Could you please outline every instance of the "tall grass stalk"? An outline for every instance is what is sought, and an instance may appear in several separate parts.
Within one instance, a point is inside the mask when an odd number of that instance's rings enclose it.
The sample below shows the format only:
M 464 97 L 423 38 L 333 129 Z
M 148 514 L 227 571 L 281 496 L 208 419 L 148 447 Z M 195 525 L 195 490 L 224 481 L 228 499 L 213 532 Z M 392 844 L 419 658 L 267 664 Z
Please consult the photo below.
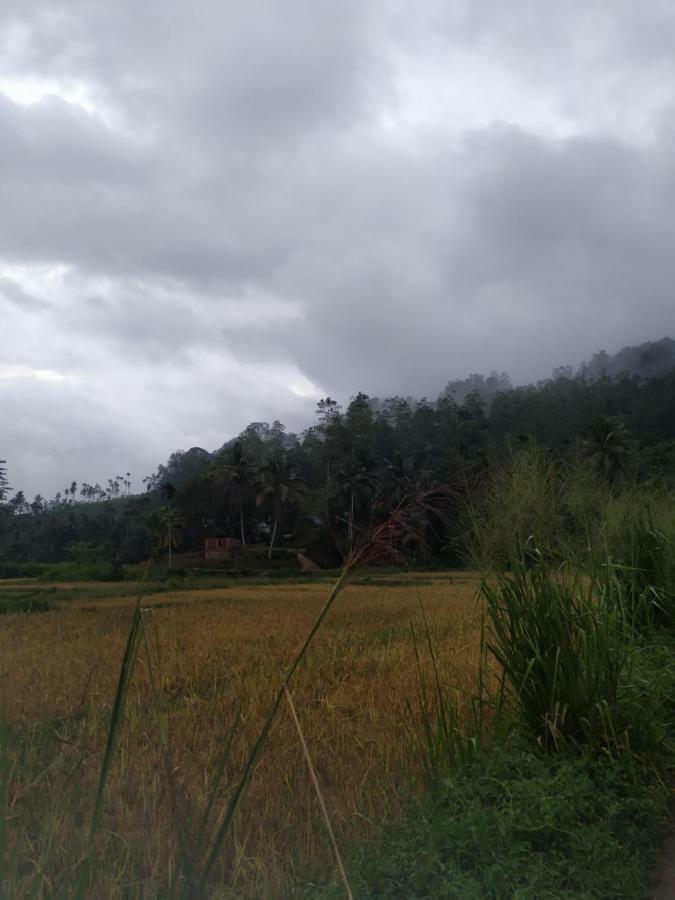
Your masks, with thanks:
M 145 610 L 141 609 L 139 622 L 141 634 L 145 651 L 146 660 L 153 698 L 156 708 L 157 706 L 159 697 L 154 672 L 154 668 L 151 656 L 145 623 Z
M 392 512 L 388 519 L 373 529 L 363 541 L 348 557 L 340 575 L 330 592 L 304 642 L 289 667 L 276 693 L 257 739 L 248 757 L 240 779 L 233 793 L 205 864 L 199 882 L 199 889 L 204 890 L 233 822 L 234 818 L 266 743 L 279 708 L 291 681 L 328 614 L 353 573 L 361 566 L 384 556 L 390 559 L 401 555 L 396 548 L 396 541 L 410 535 L 420 536 L 417 532 L 425 514 L 433 509 L 426 496 L 423 492 L 419 496 L 404 499 Z
M 241 722 L 241 708 L 237 705 L 234 715 L 233 722 L 226 736 L 219 766 L 210 788 L 210 796 L 201 818 L 194 847 L 193 855 L 195 859 L 199 856 L 202 848 L 215 803 L 230 755 L 234 740 Z
M 286 684 L 284 686 L 285 696 L 297 731 L 312 783 L 314 787 L 324 820 L 331 842 L 337 865 L 349 900 L 354 900 L 350 885 L 327 809 L 324 800 L 315 770 L 291 694 Z
M 641 630 L 651 627 L 675 627 L 675 533 L 669 532 L 655 524 L 651 509 L 648 505 L 625 513 L 616 524 L 607 528 L 604 535 L 606 546 L 604 555 L 607 572 L 612 577 L 608 583 L 607 597 L 623 601 L 637 628 Z
M 233 793 L 205 864 L 199 882 L 199 889 L 204 889 L 230 829 L 236 812 L 258 761 L 266 743 L 273 723 L 288 686 L 292 678 L 307 652 L 315 636 L 339 595 L 344 588 L 354 568 L 356 561 L 353 557 L 346 565 L 331 591 L 301 648 L 289 667 L 271 705 L 260 732 L 247 759 L 242 775 Z
M 115 749 L 121 729 L 128 690 L 137 657 L 141 628 L 142 614 L 139 597 L 136 603 L 120 671 L 117 689 L 112 711 L 103 760 L 100 773 L 97 791 L 92 811 L 84 860 L 81 866 L 76 894 L 78 898 L 86 896 L 87 885 L 91 871 L 91 864 L 93 844 L 98 827 Z
M 517 713 L 526 730 L 547 749 L 556 749 L 565 743 L 584 744 L 607 751 L 621 750 L 613 726 L 618 704 L 621 681 L 631 652 L 620 611 L 609 609 L 598 600 L 595 582 L 563 567 L 554 571 L 541 560 L 531 568 L 514 561 L 512 573 L 498 577 L 496 583 L 486 578 L 482 586 L 490 620 L 489 649 L 503 669 L 506 680 L 517 705 Z
M 466 723 L 461 727 L 458 698 L 452 694 L 442 679 L 427 617 L 421 597 L 418 590 L 418 602 L 420 607 L 424 638 L 431 663 L 431 683 L 429 687 L 422 663 L 419 644 L 414 628 L 410 632 L 414 650 L 417 673 L 417 693 L 414 706 L 409 697 L 405 698 L 403 722 L 409 739 L 419 760 L 426 781 L 432 785 L 456 766 L 468 766 L 476 759 L 484 736 L 483 717 L 482 679 L 480 689 L 481 697 L 472 697 L 473 724 Z M 482 658 L 479 666 L 482 670 Z
M 128 637 L 119 677 L 117 690 L 111 716 L 103 762 L 100 774 L 97 792 L 91 818 L 89 833 L 89 841 L 93 839 L 98 826 L 106 788 L 112 763 L 114 752 L 121 728 L 128 690 L 136 660 L 138 651 L 138 640 L 141 624 L 142 616 L 139 598 L 136 604 Z
M 418 676 L 417 694 L 413 702 L 409 696 L 404 699 L 403 723 L 409 740 L 421 767 L 426 782 L 432 786 L 455 767 L 468 765 L 476 759 L 479 747 L 477 738 L 464 733 L 460 727 L 460 718 L 458 704 L 441 680 L 437 669 L 433 666 L 432 683 L 429 687 L 423 668 L 416 635 L 411 629 Z

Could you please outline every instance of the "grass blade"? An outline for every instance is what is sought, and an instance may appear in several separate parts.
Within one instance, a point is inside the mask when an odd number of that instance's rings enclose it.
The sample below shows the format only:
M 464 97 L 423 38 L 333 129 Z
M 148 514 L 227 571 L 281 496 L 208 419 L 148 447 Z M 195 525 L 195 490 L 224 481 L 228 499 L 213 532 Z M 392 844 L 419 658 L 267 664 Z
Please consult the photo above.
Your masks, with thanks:
M 230 828 L 236 812 L 267 740 L 286 688 L 305 655 L 315 636 L 340 593 L 344 588 L 353 569 L 353 565 L 347 564 L 332 589 L 300 650 L 291 664 L 281 685 L 276 694 L 260 732 L 245 765 L 243 773 L 231 799 L 203 870 L 199 885 L 201 889 L 204 889 Z
M 112 712 L 106 745 L 90 827 L 89 838 L 92 839 L 97 829 L 114 752 L 122 722 L 128 689 L 137 655 L 138 647 L 138 638 L 141 618 L 140 605 L 140 599 L 136 605 L 121 667 L 117 690 Z
M 206 832 L 216 798 L 225 770 L 230 754 L 231 750 L 241 719 L 241 708 L 238 706 L 235 711 L 233 723 L 227 735 L 218 770 L 212 785 L 208 802 L 202 815 L 194 848 L 194 856 L 197 858 L 203 844 Z
M 323 797 L 315 770 L 295 707 L 288 686 L 284 685 L 285 696 L 294 721 L 313 785 L 315 790 L 325 823 L 332 845 L 339 871 L 345 887 L 348 900 L 353 900 L 353 896 L 345 869 Z
M 91 817 L 85 859 L 80 870 L 76 894 L 78 898 L 85 896 L 88 879 L 91 872 L 91 854 L 93 842 L 98 826 L 115 749 L 121 728 L 124 713 L 126 698 L 138 651 L 141 615 L 140 596 L 136 604 L 121 666 L 116 694 L 112 710 L 105 751 L 100 773 L 97 791 Z

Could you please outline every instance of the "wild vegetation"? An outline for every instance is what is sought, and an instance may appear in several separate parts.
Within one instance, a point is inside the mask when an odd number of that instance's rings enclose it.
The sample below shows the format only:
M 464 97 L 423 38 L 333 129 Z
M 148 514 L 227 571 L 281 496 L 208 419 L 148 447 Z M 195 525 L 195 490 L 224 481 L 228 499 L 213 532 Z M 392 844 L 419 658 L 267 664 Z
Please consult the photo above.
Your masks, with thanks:
M 253 428 L 216 455 L 186 454 L 158 472 L 146 496 L 61 504 L 36 514 L 9 509 L 4 520 L 24 536 L 5 543 L 5 577 L 0 587 L 1 783 L 5 807 L 0 846 L 5 891 L 9 896 L 264 897 L 644 897 L 654 876 L 675 770 L 675 508 L 673 504 L 671 406 L 643 428 L 650 396 L 663 401 L 675 387 L 672 374 L 655 380 L 564 377 L 534 388 L 495 394 L 487 406 L 470 394 L 460 406 L 405 403 L 408 431 L 360 394 L 343 415 L 331 401 L 320 404 L 321 422 L 292 447 L 281 429 Z M 246 549 L 230 564 L 206 568 L 189 555 L 204 537 L 196 518 L 210 502 L 214 516 L 208 527 L 239 538 Z M 30 546 L 29 534 L 81 519 L 101 540 L 48 544 L 42 554 L 7 549 Z M 280 545 L 305 548 L 337 569 L 302 575 Z M 138 528 L 156 529 L 145 550 L 155 562 L 129 551 Z M 402 449 L 405 434 L 411 442 L 437 436 L 413 465 Z M 505 410 L 523 424 L 547 421 L 548 437 L 515 429 Z M 578 424 L 572 438 L 557 442 L 563 416 Z M 375 453 L 383 434 L 391 440 L 389 455 Z M 372 456 L 353 451 L 367 436 Z M 453 427 L 438 428 L 451 408 Z M 134 502 L 145 506 L 120 520 Z
M 276 548 L 301 548 L 321 566 L 339 566 L 363 532 L 385 520 L 403 497 L 416 491 L 443 490 L 445 514 L 430 525 L 418 563 L 456 566 L 465 563 L 467 523 L 465 513 L 469 504 L 490 502 L 500 472 L 524 447 L 543 452 L 550 467 L 564 470 L 570 486 L 553 499 L 558 517 L 575 519 L 571 524 L 582 529 L 588 495 L 583 478 L 606 490 L 631 482 L 673 488 L 675 465 L 675 372 L 672 342 L 663 342 L 623 351 L 613 358 L 600 354 L 577 374 L 559 369 L 551 379 L 532 386 L 512 388 L 506 376 L 476 376 L 450 384 L 435 401 L 396 397 L 382 400 L 358 393 L 344 410 L 330 397 L 318 402 L 316 422 L 300 435 L 289 434 L 281 423 L 253 423 L 213 453 L 199 448 L 176 452 L 144 482 L 146 491 L 135 494 L 130 473 L 108 479 L 106 488 L 75 479 L 49 502 L 39 494 L 30 503 L 21 490 L 10 491 L 11 460 L 0 465 L 0 564 L 9 575 L 29 563 L 70 563 L 106 577 L 121 577 L 121 566 L 140 562 L 152 555 L 200 553 L 205 535 L 238 538 L 243 545 L 265 547 L 272 558 Z

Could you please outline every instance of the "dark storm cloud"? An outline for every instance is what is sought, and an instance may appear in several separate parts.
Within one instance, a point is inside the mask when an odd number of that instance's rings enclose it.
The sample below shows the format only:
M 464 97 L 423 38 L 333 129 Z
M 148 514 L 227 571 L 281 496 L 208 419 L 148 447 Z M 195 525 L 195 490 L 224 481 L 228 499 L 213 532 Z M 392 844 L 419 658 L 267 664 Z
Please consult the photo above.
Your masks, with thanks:
M 0 362 L 0 414 L 7 423 L 0 455 L 12 457 L 27 489 L 53 490 L 81 470 L 98 480 L 125 466 L 149 470 L 176 446 L 216 446 L 251 419 L 281 417 L 301 426 L 320 391 L 345 396 L 358 390 L 435 395 L 449 378 L 492 367 L 509 370 L 516 380 L 541 377 L 558 364 L 579 361 L 596 349 L 659 337 L 672 328 L 675 65 L 675 13 L 666 4 L 518 2 L 502 7 L 489 3 L 389 3 L 255 0 L 248 4 L 9 1 L 0 12 L 0 306 L 3 312 L 3 356 Z

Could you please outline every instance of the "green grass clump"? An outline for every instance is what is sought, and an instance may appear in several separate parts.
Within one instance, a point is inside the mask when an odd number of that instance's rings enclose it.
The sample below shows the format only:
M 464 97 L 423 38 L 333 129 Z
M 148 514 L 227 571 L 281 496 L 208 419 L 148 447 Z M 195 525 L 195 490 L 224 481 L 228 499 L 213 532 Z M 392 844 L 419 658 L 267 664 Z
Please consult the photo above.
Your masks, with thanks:
M 624 541 L 615 542 L 620 563 L 606 560 L 586 575 L 579 566 L 552 566 L 534 547 L 506 573 L 485 579 L 481 589 L 487 616 L 484 645 L 501 675 L 496 705 L 483 692 L 473 701 L 481 711 L 490 702 L 494 711 L 489 742 L 482 741 L 482 717 L 461 721 L 457 701 L 443 684 L 433 646 L 427 641 L 433 663 L 431 684 L 420 679 L 416 707 L 408 701 L 406 721 L 429 790 L 399 822 L 386 826 L 378 843 L 361 846 L 348 859 L 347 870 L 354 895 L 363 898 L 590 898 L 644 898 L 650 884 L 668 820 L 669 787 L 675 779 L 675 644 L 668 627 L 675 580 L 671 539 L 648 518 L 635 517 L 623 524 Z M 340 895 L 338 886 L 309 890 L 306 896 L 324 900 Z
M 6 614 L 19 613 L 46 612 L 53 609 L 53 591 L 48 592 L 44 590 L 0 590 L 0 615 Z
M 116 582 L 124 580 L 124 569 L 120 562 L 107 560 L 100 560 L 89 562 L 64 562 L 47 565 L 41 570 L 40 579 L 47 581 L 89 581 Z
M 594 582 L 564 569 L 554 569 L 539 561 L 531 567 L 514 561 L 512 571 L 497 578 L 496 583 L 486 580 L 481 588 L 487 604 L 491 628 L 488 637 L 488 647 L 503 670 L 514 704 L 516 718 L 530 737 L 548 749 L 557 749 L 566 743 L 614 752 L 623 738 L 616 732 L 622 679 L 630 660 L 631 644 L 626 639 L 625 624 L 620 613 L 599 602 Z
M 611 535 L 610 567 L 617 598 L 625 604 L 636 625 L 642 628 L 655 627 L 675 628 L 675 528 L 660 527 L 655 523 L 651 510 L 648 506 L 623 516 Z
M 397 823 L 386 830 L 377 845 L 363 846 L 346 861 L 353 894 L 363 900 L 397 898 L 539 898 L 643 898 L 659 848 L 667 807 L 667 791 L 649 768 L 637 771 L 631 760 L 597 760 L 564 753 L 551 754 L 515 745 L 509 748 L 494 749 L 468 772 L 459 772 Z M 318 900 L 341 897 L 339 886 L 308 890 L 305 896 Z
M 6 561 L 0 561 L 0 580 L 6 579 L 27 578 L 31 578 L 40 577 L 46 568 L 45 564 L 30 562 L 12 562 Z

